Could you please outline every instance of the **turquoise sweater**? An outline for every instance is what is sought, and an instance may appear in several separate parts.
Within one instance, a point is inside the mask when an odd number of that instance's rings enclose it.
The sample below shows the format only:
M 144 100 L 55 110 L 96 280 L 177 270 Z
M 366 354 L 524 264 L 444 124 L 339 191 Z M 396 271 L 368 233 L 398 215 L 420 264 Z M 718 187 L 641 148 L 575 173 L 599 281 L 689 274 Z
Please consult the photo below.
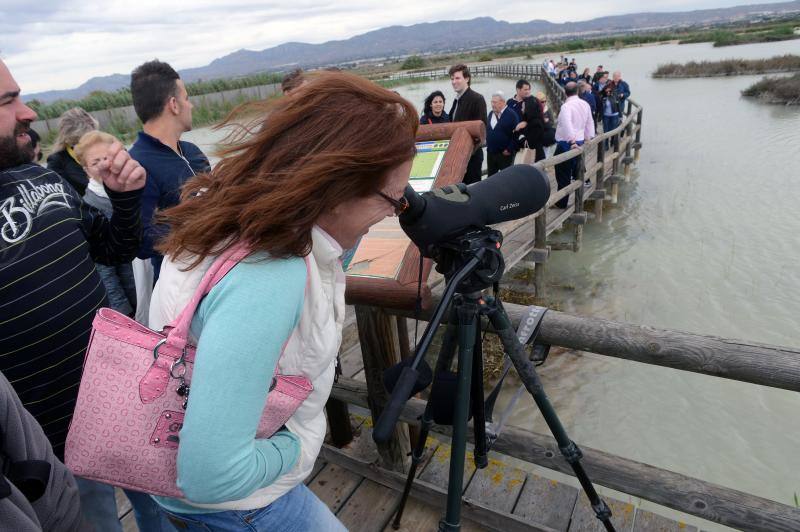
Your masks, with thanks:
M 255 435 L 275 368 L 285 342 L 299 321 L 303 307 L 306 269 L 303 259 L 265 260 L 263 255 L 236 265 L 203 299 L 192 321 L 192 332 L 198 341 L 188 407 L 180 437 L 178 456 L 178 485 L 190 501 L 203 504 L 221 503 L 245 498 L 255 491 L 269 485 L 295 465 L 300 453 L 299 438 L 287 431 L 281 431 L 267 439 L 256 439 Z M 172 498 L 154 497 L 159 504 L 171 511 L 179 513 L 207 513 L 221 510 L 200 508 Z

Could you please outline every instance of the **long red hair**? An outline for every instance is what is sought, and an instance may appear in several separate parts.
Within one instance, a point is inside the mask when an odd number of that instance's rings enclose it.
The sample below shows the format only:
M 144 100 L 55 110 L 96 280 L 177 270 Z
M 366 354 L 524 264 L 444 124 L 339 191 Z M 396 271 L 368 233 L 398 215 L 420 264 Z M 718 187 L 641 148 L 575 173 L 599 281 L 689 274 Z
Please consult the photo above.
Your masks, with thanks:
M 173 256 L 194 255 L 189 267 L 195 267 L 204 257 L 221 252 L 223 246 L 237 240 L 246 240 L 257 251 L 265 251 L 274 257 L 303 256 L 311 251 L 311 229 L 321 214 L 335 205 L 358 196 L 367 196 L 380 190 L 389 171 L 413 157 L 418 123 L 414 107 L 402 97 L 363 78 L 343 72 L 321 72 L 307 77 L 307 82 L 282 98 L 245 104 L 234 110 L 220 127 L 237 126 L 229 145 L 221 151 L 222 159 L 211 173 L 194 177 L 183 186 L 180 204 L 163 212 L 159 219 L 170 226 L 170 232 L 159 248 L 164 254 Z

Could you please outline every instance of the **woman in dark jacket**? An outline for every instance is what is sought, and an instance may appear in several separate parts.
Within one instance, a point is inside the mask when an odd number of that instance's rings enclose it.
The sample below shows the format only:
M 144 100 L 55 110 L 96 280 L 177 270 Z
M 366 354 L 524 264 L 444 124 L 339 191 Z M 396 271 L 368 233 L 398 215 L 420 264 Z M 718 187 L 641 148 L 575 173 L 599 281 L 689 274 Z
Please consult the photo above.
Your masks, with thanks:
M 420 124 L 434 124 L 450 122 L 450 116 L 444 111 L 445 105 L 445 98 L 443 93 L 437 90 L 431 93 L 425 100 L 423 113 L 420 119 Z
M 521 120 L 515 131 L 524 132 L 527 147 L 535 151 L 535 162 L 544 159 L 545 155 L 543 143 L 544 137 L 544 122 L 541 104 L 534 96 L 529 96 L 523 100 L 520 109 L 520 116 Z
M 83 109 L 77 107 L 68 110 L 59 118 L 59 133 L 53 148 L 53 152 L 47 159 L 47 168 L 57 173 L 75 189 L 81 197 L 85 194 L 89 181 L 86 173 L 75 157 L 73 148 L 85 133 L 98 129 L 98 121 Z

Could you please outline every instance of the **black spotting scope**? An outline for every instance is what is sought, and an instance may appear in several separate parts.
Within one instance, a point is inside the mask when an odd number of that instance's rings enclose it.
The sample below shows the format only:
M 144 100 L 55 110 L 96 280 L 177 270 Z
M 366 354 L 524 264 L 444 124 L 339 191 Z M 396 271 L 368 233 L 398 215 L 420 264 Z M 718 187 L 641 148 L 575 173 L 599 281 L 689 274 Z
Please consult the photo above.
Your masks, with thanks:
M 410 206 L 399 217 L 402 229 L 419 248 L 424 256 L 433 257 L 433 250 L 437 245 L 471 230 L 480 229 L 489 225 L 520 218 L 533 214 L 545 206 L 550 196 L 550 183 L 548 177 L 538 168 L 524 164 L 509 167 L 482 181 L 469 185 L 460 183 L 418 194 L 408 185 L 403 193 Z

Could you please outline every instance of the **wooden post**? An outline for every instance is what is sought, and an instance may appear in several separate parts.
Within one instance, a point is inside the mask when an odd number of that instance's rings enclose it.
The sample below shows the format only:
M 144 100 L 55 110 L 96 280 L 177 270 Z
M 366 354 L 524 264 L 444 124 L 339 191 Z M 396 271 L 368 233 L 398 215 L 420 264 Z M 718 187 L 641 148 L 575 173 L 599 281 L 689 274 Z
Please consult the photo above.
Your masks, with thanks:
M 637 129 L 635 137 L 635 144 L 634 159 L 638 164 L 640 154 L 641 144 L 641 138 L 642 116 L 643 111 L 640 107 L 637 116 Z
M 612 176 L 619 176 L 619 167 L 621 154 L 619 150 L 620 132 L 614 135 L 612 144 L 614 148 L 614 159 L 612 165 Z M 619 183 L 616 178 L 612 183 L 611 192 L 612 204 L 617 204 L 618 200 Z
M 397 323 L 398 343 L 401 360 L 405 360 L 413 356 L 413 353 L 409 346 L 409 334 L 406 317 L 396 316 Z M 411 447 L 415 447 L 418 440 L 420 427 L 414 425 L 408 426 L 410 442 Z
M 547 207 L 544 207 L 535 220 L 535 247 L 539 249 L 547 249 Z M 534 284 L 536 291 L 536 296 L 541 301 L 546 297 L 545 278 L 545 263 L 543 261 L 535 263 L 534 274 Z
M 582 243 L 583 223 L 576 223 L 574 233 L 573 251 L 576 252 L 580 251 Z M 575 191 L 575 199 L 574 212 L 577 214 L 583 212 L 584 193 L 585 187 L 582 186 Z M 585 180 L 585 152 L 582 152 L 578 159 L 578 166 L 576 180 L 579 180 L 583 184 Z
M 626 139 L 627 141 L 625 151 L 625 156 L 623 160 L 624 168 L 623 172 L 625 177 L 625 181 L 628 182 L 630 181 L 631 169 L 631 164 L 633 160 L 631 156 L 632 146 L 632 141 L 631 137 L 633 121 L 630 121 L 626 127 Z
M 368 306 L 356 305 L 355 310 L 359 336 L 363 359 L 365 376 L 368 389 L 368 402 L 373 421 L 376 422 L 390 396 L 383 385 L 383 374 L 384 370 L 400 361 L 398 347 L 396 322 L 384 309 Z M 383 468 L 403 472 L 407 471 L 407 458 L 410 448 L 406 424 L 398 423 L 391 438 L 385 444 L 376 444 Z
M 603 164 L 598 170 L 596 176 L 596 188 L 599 190 L 604 189 L 606 164 L 605 160 L 606 156 L 606 152 L 605 141 L 598 141 L 597 144 L 598 162 L 602 162 Z M 595 199 L 595 218 L 597 222 L 602 222 L 603 205 L 604 199 Z

